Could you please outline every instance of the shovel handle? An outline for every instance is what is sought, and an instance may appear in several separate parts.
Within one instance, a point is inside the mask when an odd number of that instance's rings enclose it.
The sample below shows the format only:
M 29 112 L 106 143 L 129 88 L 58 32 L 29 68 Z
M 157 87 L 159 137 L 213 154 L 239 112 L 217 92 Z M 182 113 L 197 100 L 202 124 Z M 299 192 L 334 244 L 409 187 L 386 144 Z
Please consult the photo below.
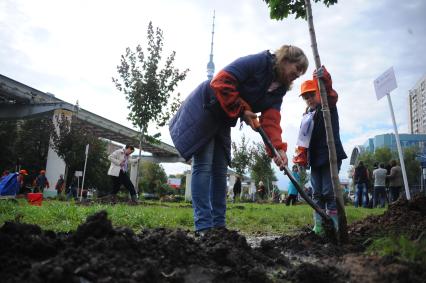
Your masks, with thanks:
M 287 166 L 284 166 L 284 172 L 289 178 L 301 196 L 318 214 L 320 214 L 323 219 L 332 224 L 332 221 L 330 217 L 315 203 L 313 201 L 305 192 L 300 186 L 299 184 L 292 174 Z M 264 142 L 268 147 L 271 151 L 274 157 L 281 158 L 281 157 L 276 149 L 267 135 L 264 131 L 259 122 L 257 119 L 252 119 L 253 123 L 254 124 L 256 129 L 260 134 Z

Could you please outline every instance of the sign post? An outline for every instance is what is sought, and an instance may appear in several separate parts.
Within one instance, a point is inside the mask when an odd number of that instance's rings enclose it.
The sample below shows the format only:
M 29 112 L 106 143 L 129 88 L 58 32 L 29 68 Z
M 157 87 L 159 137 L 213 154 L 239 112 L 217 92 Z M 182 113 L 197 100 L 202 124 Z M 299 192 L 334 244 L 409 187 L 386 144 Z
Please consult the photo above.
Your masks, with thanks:
M 397 88 L 397 84 L 393 67 L 392 67 L 387 70 L 375 80 L 374 79 L 374 84 L 377 100 L 379 100 L 386 95 L 388 99 L 389 106 L 393 124 L 397 146 L 402 172 L 404 184 L 406 195 L 407 200 L 411 199 L 408 183 L 404 160 L 398 132 L 394 114 L 394 112 L 390 95 L 391 91 Z
M 82 198 L 84 186 L 85 177 L 87 161 L 89 149 L 89 144 L 86 145 L 85 154 L 85 161 L 83 173 L 82 186 L 80 196 L 80 203 L 82 200 Z
M 79 181 L 80 177 L 84 176 L 83 175 L 83 171 L 75 171 L 75 177 L 77 177 L 77 192 L 76 194 L 78 198 L 78 191 L 80 188 Z

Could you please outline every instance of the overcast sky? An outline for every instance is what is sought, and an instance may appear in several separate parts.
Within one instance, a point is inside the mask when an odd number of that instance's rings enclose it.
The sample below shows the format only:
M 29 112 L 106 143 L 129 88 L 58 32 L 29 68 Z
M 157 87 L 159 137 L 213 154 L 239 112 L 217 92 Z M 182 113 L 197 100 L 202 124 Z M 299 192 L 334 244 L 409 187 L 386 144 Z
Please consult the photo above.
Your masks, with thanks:
M 307 22 L 292 17 L 283 21 L 270 20 L 267 5 L 261 0 L 230 0 L 209 1 L 205 0 L 107 1 L 40 1 L 0 0 L 0 73 L 44 92 L 49 92 L 70 103 L 78 101 L 82 108 L 132 128 L 131 123 L 126 119 L 128 112 L 124 96 L 115 89 L 110 77 L 117 76 L 116 68 L 126 47 L 134 48 L 138 43 L 146 47 L 146 31 L 149 20 L 164 31 L 165 54 L 176 51 L 176 67 L 190 70 L 186 80 L 180 84 L 178 90 L 184 97 L 202 81 L 206 79 L 206 66 L 209 58 L 213 9 L 216 10 L 216 20 L 214 46 L 214 62 L 218 71 L 236 58 L 268 49 L 274 50 L 283 44 L 290 44 L 302 47 L 311 62 L 307 73 L 295 82 L 293 89 L 286 94 L 281 108 L 283 137 L 289 144 L 289 158 L 293 153 L 301 117 L 305 104 L 298 95 L 302 81 L 311 78 L 314 67 Z M 327 67 L 333 78 L 334 87 L 339 94 L 340 133 L 348 157 L 354 147 L 375 135 L 393 132 L 393 128 L 387 98 L 377 101 L 374 93 L 373 80 L 390 67 L 394 67 L 398 88 L 392 92 L 392 100 L 399 132 L 408 133 L 408 91 L 426 72 L 426 0 L 375 0 L 340 1 L 337 5 L 327 8 L 320 4 L 313 4 L 313 13 L 319 51 L 322 63 Z M 233 139 L 238 142 L 244 132 L 253 142 L 261 139 L 245 126 L 242 131 L 233 128 Z M 181 164 L 164 166 L 169 173 L 183 172 L 187 167 Z M 346 179 L 349 160 L 345 160 L 340 176 Z M 172 144 L 167 130 L 163 130 L 162 141 Z M 285 187 L 287 182 L 278 172 L 280 189 Z

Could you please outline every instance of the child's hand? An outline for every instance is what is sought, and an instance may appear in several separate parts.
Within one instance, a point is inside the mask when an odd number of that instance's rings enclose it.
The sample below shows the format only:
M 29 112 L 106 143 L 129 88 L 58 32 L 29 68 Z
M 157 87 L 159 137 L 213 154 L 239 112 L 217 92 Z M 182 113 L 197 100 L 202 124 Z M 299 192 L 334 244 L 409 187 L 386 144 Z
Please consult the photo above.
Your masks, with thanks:
M 308 163 L 307 156 L 307 148 L 298 146 L 295 151 L 295 154 L 293 158 L 293 163 L 297 164 L 302 167 L 307 167 Z
M 321 66 L 321 67 L 314 71 L 313 76 L 314 78 L 318 78 L 322 79 L 326 88 L 327 94 L 328 94 L 331 92 L 332 88 L 332 79 L 330 74 L 325 67 L 326 66 Z

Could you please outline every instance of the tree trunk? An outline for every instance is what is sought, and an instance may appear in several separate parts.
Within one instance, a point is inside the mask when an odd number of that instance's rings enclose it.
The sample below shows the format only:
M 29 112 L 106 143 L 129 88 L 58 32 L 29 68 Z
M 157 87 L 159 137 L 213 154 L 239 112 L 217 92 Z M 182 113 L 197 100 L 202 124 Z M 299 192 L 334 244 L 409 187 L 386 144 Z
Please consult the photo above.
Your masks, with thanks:
M 323 81 L 320 78 L 318 81 L 321 99 L 322 109 L 324 120 L 328 148 L 329 152 L 330 168 L 334 194 L 335 194 L 337 206 L 339 223 L 339 235 L 340 241 L 345 242 L 348 240 L 347 223 L 342 192 L 339 179 L 337 164 L 336 150 L 335 145 L 331 121 L 330 111 L 328 104 L 327 95 Z M 313 52 L 315 63 L 317 69 L 321 67 L 321 63 L 317 45 L 315 31 L 313 21 L 311 4 L 310 0 L 305 0 L 305 3 L 311 41 L 311 45 Z

